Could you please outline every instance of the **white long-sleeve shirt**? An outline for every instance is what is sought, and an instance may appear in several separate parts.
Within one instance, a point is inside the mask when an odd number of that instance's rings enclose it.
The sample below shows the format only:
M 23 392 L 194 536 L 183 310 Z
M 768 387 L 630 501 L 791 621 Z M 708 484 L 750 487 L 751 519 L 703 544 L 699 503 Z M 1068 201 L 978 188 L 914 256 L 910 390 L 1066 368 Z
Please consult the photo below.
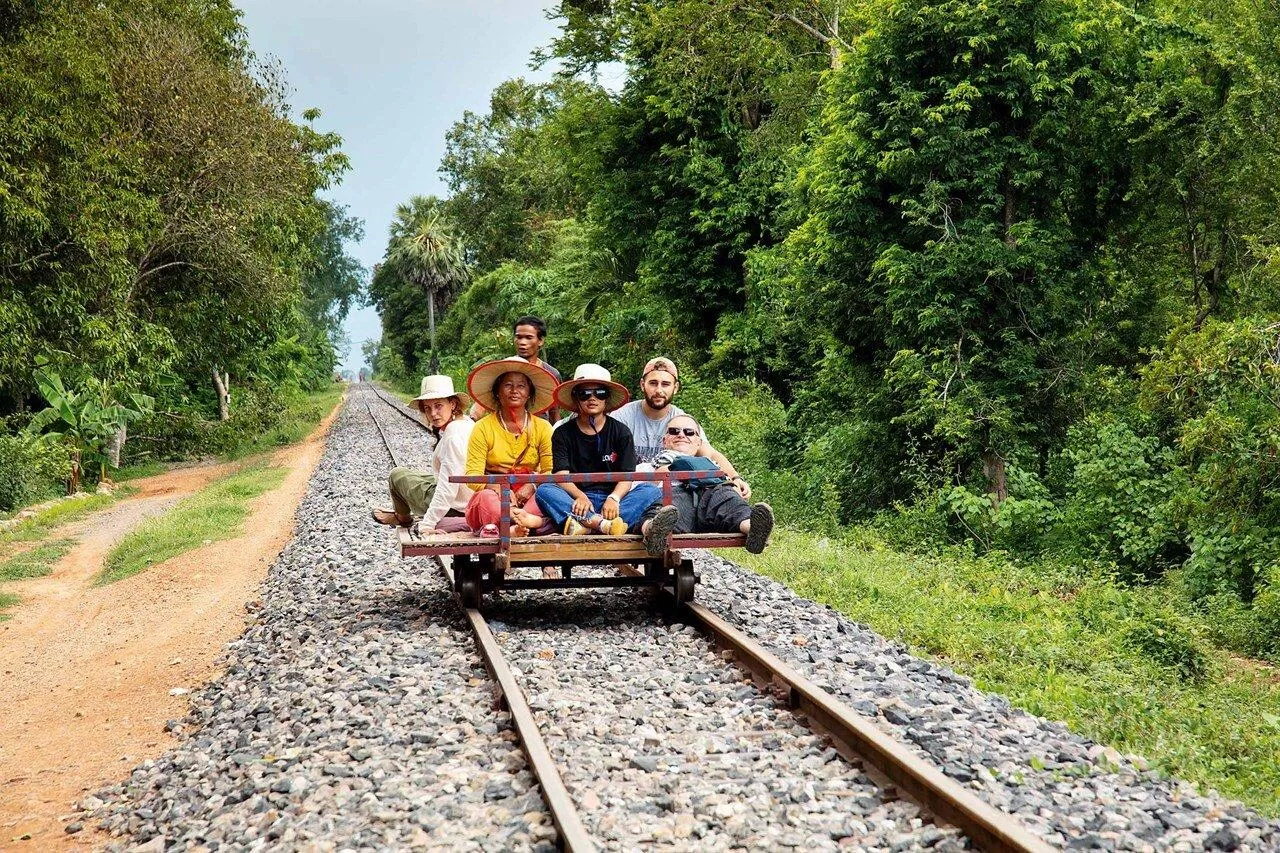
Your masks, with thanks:
M 445 427 L 432 455 L 432 467 L 436 480 L 435 492 L 421 523 L 423 529 L 430 530 L 452 509 L 462 513 L 474 492 L 464 484 L 450 483 L 448 477 L 465 475 L 467 452 L 474 423 L 468 416 L 452 421 Z

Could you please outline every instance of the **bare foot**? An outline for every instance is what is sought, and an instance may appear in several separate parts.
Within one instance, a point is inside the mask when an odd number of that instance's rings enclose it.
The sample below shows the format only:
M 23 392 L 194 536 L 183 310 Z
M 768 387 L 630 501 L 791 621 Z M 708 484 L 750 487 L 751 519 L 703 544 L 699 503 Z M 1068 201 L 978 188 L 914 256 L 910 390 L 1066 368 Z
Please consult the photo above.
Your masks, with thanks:
M 511 509 L 511 518 L 514 523 L 530 530 L 536 529 L 542 525 L 542 518 L 524 510 L 520 509 Z

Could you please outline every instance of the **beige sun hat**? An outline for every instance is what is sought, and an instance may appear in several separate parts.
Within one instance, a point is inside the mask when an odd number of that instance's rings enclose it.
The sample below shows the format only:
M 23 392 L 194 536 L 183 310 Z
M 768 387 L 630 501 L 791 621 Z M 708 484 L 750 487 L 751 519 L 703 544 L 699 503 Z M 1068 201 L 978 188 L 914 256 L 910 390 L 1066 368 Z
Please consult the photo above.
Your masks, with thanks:
M 418 402 L 458 397 L 464 409 L 470 405 L 470 400 L 466 393 L 455 391 L 452 377 L 447 375 L 430 375 L 422 377 L 419 396 L 415 397 L 413 401 Z
M 629 401 L 630 396 L 625 386 L 612 381 L 610 371 L 600 365 L 592 363 L 585 363 L 576 368 L 573 379 L 561 383 L 555 390 L 556 403 L 562 408 L 577 412 L 579 403 L 571 397 L 573 390 L 580 385 L 592 384 L 605 386 L 610 392 L 606 402 L 605 412 L 613 411 Z
M 529 411 L 537 415 L 554 405 L 555 377 L 543 368 L 532 364 L 517 355 L 483 363 L 475 367 L 468 376 L 467 385 L 471 398 L 488 411 L 497 411 L 498 405 L 493 392 L 493 385 L 502 374 L 510 372 L 520 373 L 530 378 L 534 386 L 534 394 L 529 403 Z

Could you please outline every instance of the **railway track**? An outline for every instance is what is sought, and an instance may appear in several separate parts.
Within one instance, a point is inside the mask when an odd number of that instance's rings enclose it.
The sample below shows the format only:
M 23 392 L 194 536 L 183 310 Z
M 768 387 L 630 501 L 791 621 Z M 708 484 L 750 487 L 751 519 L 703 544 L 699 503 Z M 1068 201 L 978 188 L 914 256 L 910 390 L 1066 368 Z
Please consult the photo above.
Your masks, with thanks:
M 699 639 L 717 650 L 720 660 L 738 667 L 749 681 L 776 701 L 788 719 L 799 721 L 829 741 L 848 766 L 850 777 L 861 776 L 877 787 L 880 798 L 904 800 L 918 808 L 918 822 L 957 829 L 974 848 L 995 851 L 1045 851 L 1054 849 L 1012 816 L 999 811 L 916 754 L 713 611 L 696 603 L 677 609 L 668 601 L 667 612 L 696 631 Z M 587 829 L 532 709 L 513 666 L 507 659 L 492 627 L 478 609 L 466 608 L 465 615 L 480 654 L 493 679 L 542 791 L 564 850 L 594 851 L 600 846 Z M 366 395 L 365 405 L 394 464 L 400 462 Z M 398 403 L 375 389 L 374 396 L 404 417 L 422 425 Z M 452 567 L 442 565 L 452 587 Z
M 375 397 L 385 403 L 393 411 L 407 419 L 425 431 L 426 428 L 419 419 L 400 402 L 374 386 L 368 386 Z M 392 461 L 393 467 L 399 467 L 402 463 L 401 458 L 388 438 L 381 422 L 375 414 L 366 394 L 364 401 L 366 410 L 374 424 L 384 447 Z
M 368 507 L 386 501 L 385 435 L 400 465 L 429 466 L 429 446 L 402 407 L 360 385 L 339 414 L 296 516 L 293 536 L 268 570 L 242 636 L 227 647 L 226 669 L 195 691 L 172 747 L 76 803 L 78 821 L 111 834 L 108 850 L 414 849 L 546 853 L 556 847 L 615 849 L 953 851 L 983 846 L 981 836 L 942 823 L 943 808 L 920 793 L 921 808 L 906 800 L 910 787 L 836 739 L 822 703 L 767 658 L 760 664 L 709 640 L 692 624 L 699 608 L 684 608 L 681 620 L 656 618 L 649 595 L 549 588 L 536 595 L 494 595 L 481 616 L 511 675 L 499 684 L 487 675 L 470 622 L 443 574 L 399 555 L 385 528 L 369 522 Z M 972 686 L 969 680 L 710 552 L 695 551 L 699 602 L 880 729 L 1054 848 L 1141 850 L 1280 850 L 1280 822 L 1166 775 Z M 562 778 L 564 797 L 536 777 L 509 712 L 494 706 L 494 697 L 531 708 L 544 746 Z M 590 839 L 577 843 L 568 828 L 575 810 Z

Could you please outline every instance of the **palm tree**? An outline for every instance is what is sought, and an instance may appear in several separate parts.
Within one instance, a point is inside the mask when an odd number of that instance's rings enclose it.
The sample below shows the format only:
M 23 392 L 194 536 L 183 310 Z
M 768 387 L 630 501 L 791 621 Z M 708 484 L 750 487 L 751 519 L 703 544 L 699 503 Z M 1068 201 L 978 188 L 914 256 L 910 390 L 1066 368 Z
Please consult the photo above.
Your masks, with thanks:
M 469 279 L 469 271 L 463 244 L 452 232 L 448 220 L 440 211 L 436 200 L 415 196 L 409 203 L 398 206 L 396 220 L 391 227 L 391 236 L 386 256 L 386 265 L 400 277 L 421 287 L 427 296 L 431 350 L 430 371 L 439 373 L 435 325 L 435 304 L 437 298 L 447 298 Z

